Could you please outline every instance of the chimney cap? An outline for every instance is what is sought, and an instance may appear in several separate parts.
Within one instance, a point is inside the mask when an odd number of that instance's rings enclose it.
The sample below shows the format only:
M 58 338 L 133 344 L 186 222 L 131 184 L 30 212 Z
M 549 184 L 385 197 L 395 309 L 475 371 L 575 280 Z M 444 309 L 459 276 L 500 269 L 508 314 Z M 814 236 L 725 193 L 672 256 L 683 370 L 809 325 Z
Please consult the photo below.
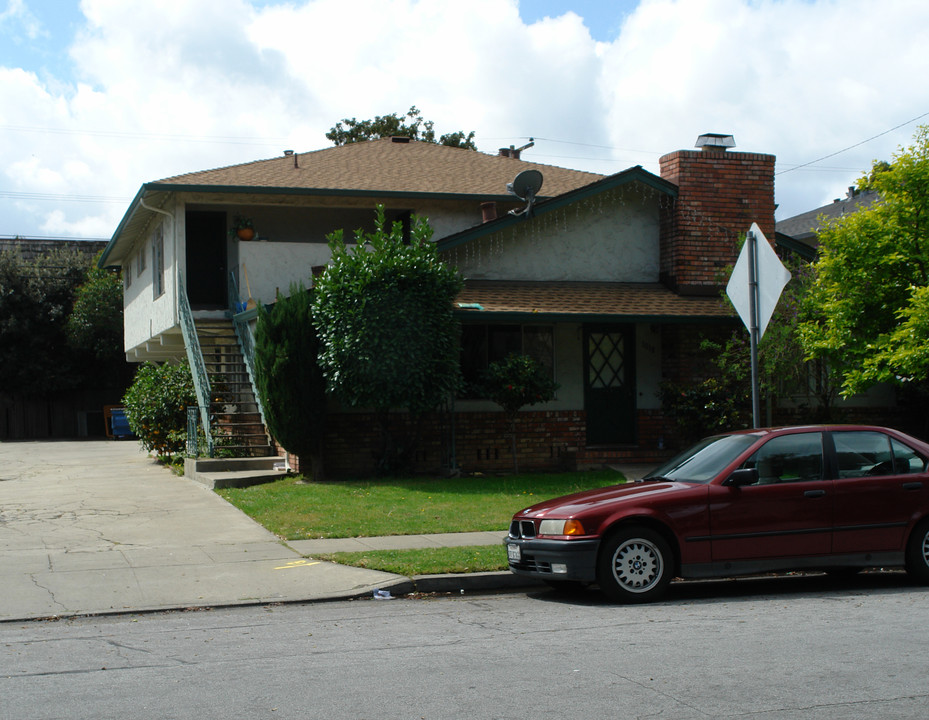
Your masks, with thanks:
M 733 136 L 728 134 L 712 133 L 705 133 L 698 137 L 695 147 L 707 150 L 720 150 L 724 151 L 737 145 L 736 144 Z

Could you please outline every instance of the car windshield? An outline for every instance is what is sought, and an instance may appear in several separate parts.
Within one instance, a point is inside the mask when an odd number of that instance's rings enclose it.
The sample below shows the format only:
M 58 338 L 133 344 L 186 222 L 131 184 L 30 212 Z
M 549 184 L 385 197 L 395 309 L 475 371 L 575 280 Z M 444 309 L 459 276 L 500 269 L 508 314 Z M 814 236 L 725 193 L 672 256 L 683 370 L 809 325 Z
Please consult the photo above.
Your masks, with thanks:
M 682 482 L 699 483 L 708 483 L 758 439 L 755 435 L 744 434 L 740 435 L 726 435 L 707 438 L 672 459 L 647 475 L 644 480 L 662 479 Z

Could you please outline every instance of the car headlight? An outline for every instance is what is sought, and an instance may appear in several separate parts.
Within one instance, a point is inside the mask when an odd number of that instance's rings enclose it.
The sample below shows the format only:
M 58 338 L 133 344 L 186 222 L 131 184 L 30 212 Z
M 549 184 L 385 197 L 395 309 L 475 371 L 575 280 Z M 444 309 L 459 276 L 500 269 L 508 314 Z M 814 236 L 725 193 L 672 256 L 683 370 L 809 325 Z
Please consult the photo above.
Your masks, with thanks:
M 574 519 L 543 519 L 539 525 L 539 535 L 552 535 L 561 536 L 584 535 L 585 533 L 582 523 L 578 520 Z

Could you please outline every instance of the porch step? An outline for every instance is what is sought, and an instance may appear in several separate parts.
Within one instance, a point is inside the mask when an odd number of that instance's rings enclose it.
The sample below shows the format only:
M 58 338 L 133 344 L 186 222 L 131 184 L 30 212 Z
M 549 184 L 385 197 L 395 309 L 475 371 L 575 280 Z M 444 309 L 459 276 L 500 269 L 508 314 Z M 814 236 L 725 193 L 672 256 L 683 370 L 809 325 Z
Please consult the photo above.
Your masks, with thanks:
M 211 489 L 237 487 L 244 487 L 276 481 L 286 476 L 284 458 L 275 456 L 223 458 L 186 458 L 185 463 L 185 476 L 203 484 Z

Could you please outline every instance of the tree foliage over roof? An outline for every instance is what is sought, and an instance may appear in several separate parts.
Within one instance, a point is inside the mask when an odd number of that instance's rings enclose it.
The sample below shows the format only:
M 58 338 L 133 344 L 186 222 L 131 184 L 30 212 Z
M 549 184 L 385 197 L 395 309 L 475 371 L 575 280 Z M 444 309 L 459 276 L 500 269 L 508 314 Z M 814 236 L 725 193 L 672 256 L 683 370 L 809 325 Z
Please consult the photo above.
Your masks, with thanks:
M 475 136 L 474 130 L 466 134 L 462 131 L 444 134 L 436 138 L 433 121 L 424 120 L 421 112 L 413 105 L 404 116 L 399 116 L 395 113 L 360 121 L 355 118 L 346 118 L 336 124 L 325 136 L 337 146 L 388 137 L 407 137 L 416 140 L 454 147 L 477 150 L 473 140 Z
M 926 381 L 929 377 L 929 126 L 918 129 L 914 144 L 898 153 L 890 164 L 877 166 L 861 181 L 880 193 L 880 200 L 866 209 L 829 222 L 820 233 L 820 256 L 815 265 L 815 279 L 804 306 L 805 318 L 800 327 L 801 340 L 809 358 L 823 358 L 842 383 L 843 395 L 858 393 L 879 382 Z

